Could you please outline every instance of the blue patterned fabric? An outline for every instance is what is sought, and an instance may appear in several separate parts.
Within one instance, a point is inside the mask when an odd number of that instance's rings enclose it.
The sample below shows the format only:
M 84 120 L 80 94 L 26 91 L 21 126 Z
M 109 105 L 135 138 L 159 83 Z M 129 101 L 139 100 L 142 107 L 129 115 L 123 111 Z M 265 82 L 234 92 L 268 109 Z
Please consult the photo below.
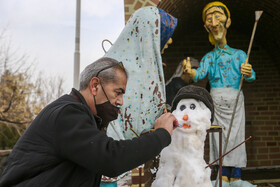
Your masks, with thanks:
M 163 9 L 158 8 L 161 19 L 161 34 L 160 32 L 161 40 L 161 50 L 162 50 L 164 46 L 171 37 L 173 34 L 177 25 L 177 18 L 174 17 L 162 10 Z
M 133 132 L 135 132 L 139 135 L 150 130 L 150 129 L 154 127 L 155 120 L 162 114 L 165 107 L 166 100 L 165 91 L 165 84 L 161 54 L 161 36 L 160 31 L 162 26 L 160 13 L 158 7 L 144 7 L 137 10 L 130 18 L 117 40 L 105 55 L 105 57 L 110 57 L 122 62 L 124 66 L 128 71 L 128 79 L 126 92 L 124 96 L 124 103 L 120 110 L 121 112 L 117 120 L 110 123 L 107 130 L 107 135 L 116 139 L 130 139 L 138 136 Z M 171 37 L 176 25 L 172 24 L 174 26 L 165 28 L 164 32 L 167 36 Z
M 196 75 L 194 78 L 195 82 L 204 78 L 208 75 L 208 78 L 211 88 L 233 88 L 238 90 L 242 74 L 241 74 L 240 70 L 241 64 L 246 61 L 246 53 L 242 50 L 231 48 L 226 44 L 223 49 L 222 49 L 217 46 L 210 52 L 205 55 L 202 59 L 200 63 L 200 67 L 196 70 Z M 250 77 L 244 76 L 244 79 L 249 82 L 255 81 L 256 75 L 252 68 L 252 76 Z

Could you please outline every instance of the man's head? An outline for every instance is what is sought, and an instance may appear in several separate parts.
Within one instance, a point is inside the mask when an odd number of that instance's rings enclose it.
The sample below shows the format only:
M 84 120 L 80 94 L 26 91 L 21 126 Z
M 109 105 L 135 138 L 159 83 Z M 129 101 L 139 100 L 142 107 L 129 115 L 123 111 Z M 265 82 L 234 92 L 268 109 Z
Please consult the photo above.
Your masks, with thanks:
M 108 101 L 115 106 L 119 106 L 123 104 L 123 94 L 125 93 L 127 80 L 127 73 L 125 69 L 121 63 L 111 58 L 101 58 L 86 67 L 83 71 L 80 76 L 80 91 L 85 98 L 90 108 L 94 114 L 98 114 L 96 106 L 104 103 Z
M 211 44 L 215 45 L 218 43 L 225 42 L 226 44 L 226 36 L 227 30 L 231 24 L 230 13 L 227 7 L 223 3 L 216 1 L 214 2 L 208 3 L 204 8 L 202 13 L 202 17 L 204 24 L 205 29 L 209 32 L 209 40 Z

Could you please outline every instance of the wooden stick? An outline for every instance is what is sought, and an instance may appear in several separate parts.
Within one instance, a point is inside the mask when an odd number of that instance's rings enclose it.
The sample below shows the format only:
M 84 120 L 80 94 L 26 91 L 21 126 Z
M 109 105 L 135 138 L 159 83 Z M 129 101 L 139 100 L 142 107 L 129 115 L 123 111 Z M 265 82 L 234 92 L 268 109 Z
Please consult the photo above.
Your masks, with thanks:
M 232 115 L 231 119 L 227 136 L 225 145 L 224 146 L 223 153 L 225 154 L 227 147 L 231 131 L 234 118 L 238 102 L 239 98 L 239 97 L 243 83 L 244 76 L 242 73 L 242 75 L 239 87 L 238 93 L 236 99 L 235 105 L 234 106 Z M 247 57 L 245 63 L 246 64 L 248 63 L 249 57 L 251 50 L 254 37 L 258 21 L 260 19 L 260 15 L 261 17 L 263 11 L 255 11 L 255 20 L 254 27 L 252 32 L 252 36 L 251 37 L 247 54 Z M 216 184 L 215 182 L 215 187 L 217 186 L 217 181 L 219 176 L 217 174 Z M 221 160 L 222 163 L 223 161 L 224 156 Z
M 240 93 L 243 82 L 243 76 L 244 78 L 243 74 L 242 76 L 238 92 L 236 101 L 232 115 L 232 116 L 229 129 L 227 136 L 225 147 L 223 151 L 224 151 L 225 154 L 226 150 L 228 143 L 229 139 L 232 126 L 234 117 L 236 110 L 237 105 Z M 252 45 L 253 41 L 253 38 L 255 34 L 257 23 L 257 22 L 259 19 L 261 15 L 262 12 L 263 11 L 255 11 L 259 13 L 257 13 L 255 13 L 256 17 L 256 18 L 253 30 L 252 35 L 249 46 L 247 56 L 246 62 L 244 63 L 248 62 L 249 57 Z M 259 12 L 261 12 L 260 14 Z
M 140 135 L 134 130 L 133 130 L 132 126 L 130 129 L 139 139 Z
M 251 136 L 250 135 L 247 139 L 236 146 L 226 153 L 224 154 L 220 157 L 204 168 L 207 168 L 211 166 L 216 162 L 231 152 L 235 149 L 239 147 L 241 145 L 253 137 Z
M 255 21 L 254 26 L 251 37 L 249 46 L 247 54 L 247 60 L 246 60 L 248 63 L 249 59 L 249 58 L 251 50 L 254 37 L 255 34 L 258 21 L 260 18 L 263 12 L 264 11 L 255 11 Z

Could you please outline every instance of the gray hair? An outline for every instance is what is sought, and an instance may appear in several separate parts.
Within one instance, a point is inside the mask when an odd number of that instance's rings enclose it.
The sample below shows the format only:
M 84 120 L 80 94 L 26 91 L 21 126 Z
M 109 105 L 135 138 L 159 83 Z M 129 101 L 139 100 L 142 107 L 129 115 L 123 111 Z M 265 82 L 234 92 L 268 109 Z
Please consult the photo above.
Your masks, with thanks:
M 80 90 L 83 90 L 87 88 L 92 78 L 97 76 L 98 73 L 98 77 L 102 83 L 104 85 L 109 82 L 116 82 L 116 70 L 121 70 L 128 78 L 128 75 L 126 69 L 122 66 L 119 64 L 121 63 L 116 60 L 111 58 L 105 57 L 103 57 L 90 64 L 84 69 L 80 75 Z M 110 67 L 107 69 L 105 68 Z

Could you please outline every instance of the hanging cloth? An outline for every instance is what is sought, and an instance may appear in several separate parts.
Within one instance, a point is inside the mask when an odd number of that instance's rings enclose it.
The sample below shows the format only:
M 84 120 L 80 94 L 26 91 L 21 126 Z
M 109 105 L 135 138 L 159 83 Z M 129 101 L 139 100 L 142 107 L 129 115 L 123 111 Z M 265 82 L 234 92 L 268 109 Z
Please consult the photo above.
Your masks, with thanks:
M 161 54 L 161 50 L 167 41 L 172 36 L 177 24 L 177 19 L 156 7 L 144 7 L 139 9 L 131 16 L 122 32 L 113 45 L 104 56 L 113 58 L 123 63 L 128 72 L 128 79 L 126 92 L 124 96 L 124 103 L 120 110 L 121 112 L 117 120 L 110 123 L 107 130 L 107 134 L 115 139 L 130 139 L 136 137 L 135 132 L 140 135 L 140 134 L 148 131 L 154 127 L 155 121 L 163 112 L 166 100 L 165 91 L 165 84 L 164 77 Z

